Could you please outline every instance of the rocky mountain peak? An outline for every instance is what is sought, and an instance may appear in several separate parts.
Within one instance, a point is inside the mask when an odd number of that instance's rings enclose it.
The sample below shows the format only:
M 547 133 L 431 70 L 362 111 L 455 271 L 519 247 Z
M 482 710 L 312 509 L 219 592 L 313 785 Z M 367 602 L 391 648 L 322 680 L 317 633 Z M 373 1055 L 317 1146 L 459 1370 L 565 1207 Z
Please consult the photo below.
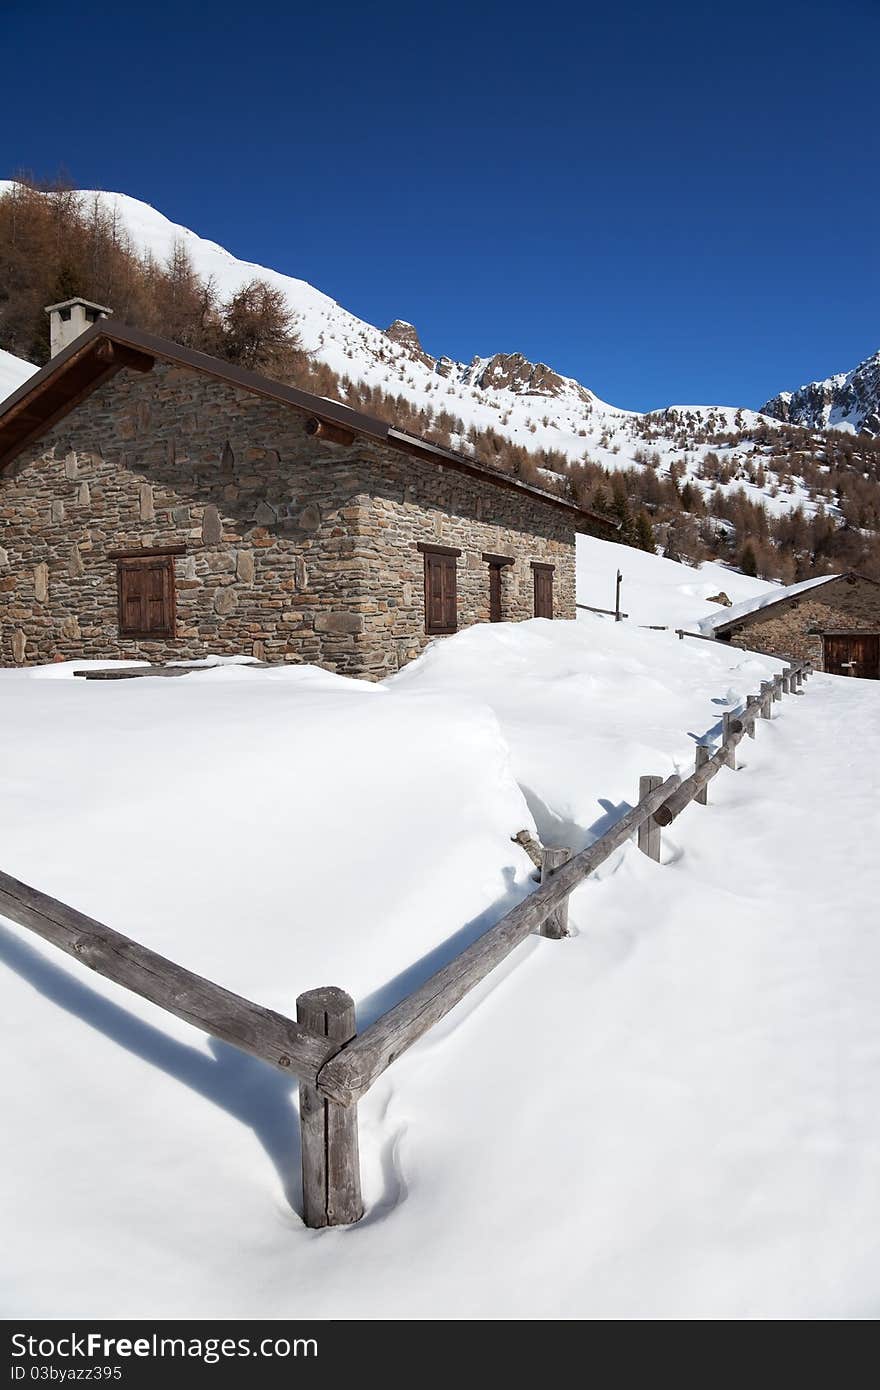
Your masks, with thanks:
M 410 357 L 433 369 L 436 364 L 434 359 L 426 353 L 421 344 L 418 332 L 414 325 L 404 320 L 395 319 L 384 331 L 386 337 L 403 348 Z
M 849 425 L 858 432 L 880 435 L 880 350 L 849 372 L 804 385 L 794 391 L 783 391 L 761 406 L 761 412 L 774 418 L 813 429 Z
M 517 394 L 556 397 L 569 393 L 574 383 L 562 377 L 546 364 L 532 362 L 519 353 L 498 353 L 488 359 L 474 358 L 470 365 L 468 378 L 469 384 L 484 390 L 499 389 L 508 390 Z M 591 398 L 589 394 L 583 387 L 577 387 L 586 402 Z

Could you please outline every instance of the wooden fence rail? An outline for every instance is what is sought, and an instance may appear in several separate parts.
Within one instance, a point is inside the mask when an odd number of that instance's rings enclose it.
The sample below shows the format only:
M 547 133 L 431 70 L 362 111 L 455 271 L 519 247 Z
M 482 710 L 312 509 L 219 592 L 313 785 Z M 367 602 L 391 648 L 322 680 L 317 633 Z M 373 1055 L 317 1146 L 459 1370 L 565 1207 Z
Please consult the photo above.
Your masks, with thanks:
M 197 975 L 80 912 L 0 871 L 0 914 L 37 934 L 97 973 L 121 985 L 203 1031 L 277 1067 L 314 1082 L 321 1067 L 338 1046 L 299 1024 Z
M 544 848 L 540 885 L 456 957 L 358 1035 L 355 1030 L 355 1003 L 343 990 L 330 986 L 299 996 L 296 1022 L 212 983 L 70 907 L 0 871 L 0 914 L 41 936 L 93 970 L 209 1034 L 299 1077 L 304 1219 L 310 1227 L 350 1224 L 362 1216 L 356 1104 L 381 1074 L 536 930 L 555 940 L 567 935 L 567 904 L 570 893 L 634 834 L 642 852 L 659 861 L 661 832 L 693 801 L 706 805 L 708 784 L 724 766 L 735 767 L 735 749 L 745 735 L 754 736 L 758 718 L 772 718 L 771 704 L 786 694 L 798 694 L 812 667 L 795 664 L 748 699 L 743 709 L 725 713 L 721 743 L 713 755 L 704 742 L 696 744 L 694 773 L 683 780 L 677 773 L 665 779 L 652 775 L 641 778 L 638 802 L 595 842 L 574 856 L 565 848 Z

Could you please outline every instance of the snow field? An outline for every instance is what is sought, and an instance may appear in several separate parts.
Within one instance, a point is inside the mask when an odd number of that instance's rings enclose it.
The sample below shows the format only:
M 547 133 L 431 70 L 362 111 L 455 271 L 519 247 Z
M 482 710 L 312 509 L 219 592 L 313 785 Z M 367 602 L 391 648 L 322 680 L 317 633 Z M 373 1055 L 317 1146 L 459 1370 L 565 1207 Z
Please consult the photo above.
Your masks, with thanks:
M 691 806 L 664 834 L 660 865 L 627 844 L 571 896 L 569 941 L 530 940 L 380 1079 L 359 1107 L 366 1218 L 355 1228 L 312 1233 L 300 1221 L 296 1084 L 95 976 L 22 929 L 0 923 L 0 1003 L 4 1048 L 1 1309 L 10 1316 L 772 1318 L 876 1317 L 880 1304 L 877 1072 L 880 1058 L 876 757 L 880 736 L 876 683 L 814 676 L 802 697 L 785 698 L 709 787 L 709 808 Z M 581 848 L 636 799 L 639 775 L 692 769 L 695 739 L 720 726 L 721 714 L 780 668 L 772 659 L 582 613 L 579 621 L 488 625 L 442 640 L 383 687 L 296 667 L 263 670 L 232 662 L 173 681 L 83 682 L 67 666 L 0 672 L 0 825 L 2 867 L 227 986 L 290 1014 L 300 990 L 334 982 L 355 994 L 361 1024 L 382 1012 L 528 892 L 531 863 L 509 836 L 535 825 L 543 840 Z M 662 595 L 687 626 L 705 610 L 707 574 L 628 552 L 628 604 L 643 621 Z

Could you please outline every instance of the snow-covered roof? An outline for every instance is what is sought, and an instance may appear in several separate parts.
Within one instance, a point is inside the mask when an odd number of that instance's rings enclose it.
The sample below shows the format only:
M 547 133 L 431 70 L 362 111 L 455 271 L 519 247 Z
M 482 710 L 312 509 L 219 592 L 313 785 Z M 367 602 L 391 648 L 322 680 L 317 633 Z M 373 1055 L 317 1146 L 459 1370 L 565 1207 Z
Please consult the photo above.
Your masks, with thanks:
M 765 592 L 724 610 L 700 619 L 699 626 L 702 632 L 713 632 L 757 611 L 795 597 L 806 591 L 842 577 L 838 574 L 818 576 L 790 586 L 773 586 Z

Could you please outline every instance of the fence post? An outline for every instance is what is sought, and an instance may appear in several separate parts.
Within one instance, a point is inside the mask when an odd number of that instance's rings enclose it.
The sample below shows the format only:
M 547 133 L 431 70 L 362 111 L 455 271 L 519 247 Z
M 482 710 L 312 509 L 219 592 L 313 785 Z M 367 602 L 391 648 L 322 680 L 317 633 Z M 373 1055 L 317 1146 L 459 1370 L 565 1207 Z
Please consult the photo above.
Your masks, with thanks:
M 702 766 L 708 761 L 711 755 L 707 746 L 698 742 L 695 751 L 695 772 L 699 771 Z M 708 784 L 705 784 L 696 794 L 694 800 L 701 805 L 708 805 Z
M 782 674 L 782 692 L 786 695 L 792 693 L 792 670 L 788 667 Z
M 545 919 L 539 929 L 539 934 L 545 938 L 558 940 L 569 936 L 568 919 L 568 896 Z M 545 882 L 555 870 L 571 858 L 571 849 L 564 847 L 544 847 L 542 848 L 541 883 Z
M 359 1220 L 363 1214 L 360 1179 L 357 1114 L 357 1106 L 346 1107 L 324 1097 L 313 1085 L 301 1081 L 299 1091 L 302 1161 L 303 1204 L 305 1225 L 312 1228 L 350 1224 Z M 297 1020 L 311 1031 L 339 1042 L 340 1047 L 356 1035 L 354 1000 L 344 991 L 335 987 L 324 987 L 305 992 L 297 998 Z
M 771 682 L 762 680 L 760 688 L 760 695 L 761 705 L 760 716 L 765 719 L 771 718 L 770 709 L 770 694 Z
M 661 838 L 661 828 L 651 816 L 639 826 L 637 834 L 638 848 L 649 857 L 659 863 L 660 858 Z M 639 801 L 643 800 L 647 795 L 661 785 L 665 781 L 662 777 L 649 775 L 640 777 L 639 790 Z
M 731 734 L 730 726 L 733 715 L 731 711 L 725 711 L 722 716 L 722 744 L 726 741 Z M 734 769 L 736 768 L 736 756 L 735 747 L 731 746 L 726 752 L 724 760 L 727 766 Z
M 746 703 L 746 715 L 751 715 L 755 705 L 760 704 L 760 696 L 753 695 L 748 697 Z M 746 725 L 748 736 L 752 739 L 756 739 L 756 719 L 750 718 Z
M 776 676 L 771 684 L 771 690 L 772 700 L 775 702 L 781 701 L 782 695 L 781 676 Z

